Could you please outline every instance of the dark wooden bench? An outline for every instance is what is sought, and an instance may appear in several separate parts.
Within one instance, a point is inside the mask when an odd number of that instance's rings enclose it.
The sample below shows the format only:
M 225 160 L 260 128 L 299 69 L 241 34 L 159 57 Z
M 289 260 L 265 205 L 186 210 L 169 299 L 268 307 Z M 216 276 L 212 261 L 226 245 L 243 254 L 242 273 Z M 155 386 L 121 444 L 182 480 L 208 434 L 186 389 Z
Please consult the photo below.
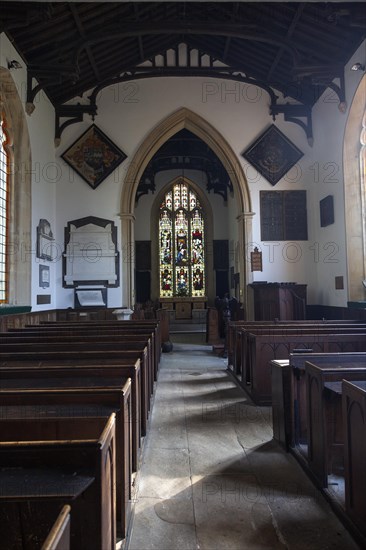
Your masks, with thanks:
M 229 323 L 227 340 L 228 354 L 228 365 L 232 366 L 234 373 L 240 375 L 241 371 L 242 338 L 246 332 L 254 332 L 258 330 L 266 330 L 268 331 L 289 328 L 293 328 L 297 329 L 301 327 L 307 329 L 312 327 L 316 330 L 323 328 L 329 328 L 334 326 L 337 329 L 342 326 L 348 329 L 354 327 L 355 329 L 366 328 L 366 323 L 361 321 L 353 320 L 289 320 L 257 321 L 246 321 L 242 320 Z
M 73 331 L 63 329 L 55 331 L 42 330 L 42 328 L 30 331 L 27 330 L 8 333 L 0 333 L 0 344 L 31 343 L 70 343 L 95 343 L 93 342 L 106 343 L 115 342 L 123 344 L 129 343 L 136 344 L 138 343 L 146 345 L 146 358 L 141 358 L 142 362 L 146 363 L 148 367 L 147 372 L 151 395 L 153 392 L 153 385 L 157 375 L 158 367 L 155 362 L 156 358 L 154 352 L 154 335 L 150 332 L 136 335 L 135 331 L 124 331 L 120 328 L 114 329 L 111 333 L 110 329 L 96 328 L 89 330 L 83 329 L 81 330 L 76 327 Z
M 308 448 L 307 462 L 312 473 L 321 487 L 328 487 L 328 476 L 332 474 L 339 474 L 344 467 L 343 458 L 343 444 L 344 440 L 342 420 L 341 397 L 341 383 L 342 379 L 351 380 L 366 380 L 366 366 L 360 367 L 349 366 L 345 367 L 341 364 L 336 366 L 324 364 L 320 366 L 307 361 L 305 368 L 307 400 Z
M 270 344 L 275 341 L 276 337 L 281 336 L 298 336 L 313 335 L 316 339 L 316 335 L 327 334 L 359 334 L 366 335 L 366 325 L 359 325 L 355 327 L 352 325 L 329 325 L 315 326 L 307 324 L 305 325 L 294 325 L 270 326 L 265 328 L 261 327 L 256 327 L 249 329 L 239 329 L 236 336 L 240 336 L 239 363 L 236 364 L 235 372 L 249 385 L 251 381 L 251 372 L 249 367 L 251 356 L 251 347 L 252 341 L 255 336 L 262 337 Z
M 289 360 L 279 360 L 271 360 L 271 383 L 272 405 L 272 414 L 273 438 L 277 441 L 288 451 L 289 449 L 291 437 L 291 382 Z
M 5 344 L 31 343 L 34 344 L 39 343 L 43 344 L 48 343 L 84 343 L 88 344 L 96 342 L 105 343 L 113 342 L 122 343 L 144 344 L 148 349 L 149 360 L 153 365 L 154 357 L 152 347 L 152 342 L 148 335 L 142 334 L 137 334 L 134 332 L 130 334 L 122 333 L 111 333 L 98 330 L 94 332 L 80 331 L 75 330 L 72 334 L 66 333 L 62 331 L 53 332 L 43 331 L 39 333 L 23 331 L 25 332 L 0 333 L 0 344 L 1 348 Z
M 327 364 L 336 365 L 341 364 L 346 367 L 362 366 L 366 365 L 366 353 L 313 353 L 309 350 L 298 350 L 298 353 L 290 353 L 288 360 L 271 360 L 272 399 L 272 411 L 274 438 L 287 450 L 294 449 L 306 457 L 307 451 L 306 384 L 305 373 L 306 360 L 319 365 Z
M 89 406 L 94 406 L 93 414 L 97 414 L 99 409 L 104 412 L 106 407 L 116 413 L 116 479 L 117 501 L 117 515 L 118 525 L 121 536 L 125 537 L 131 509 L 131 463 L 132 441 L 131 410 L 131 380 L 108 379 L 109 387 L 101 383 L 101 379 L 95 378 L 69 378 L 39 379 L 31 378 L 15 380 L 8 379 L 1 381 L 0 396 L 0 402 L 2 406 L 16 405 L 20 406 L 29 405 L 33 406 L 38 405 L 48 406 L 59 405 L 67 405 L 78 411 L 75 407 L 80 406 L 89 410 Z
M 70 550 L 70 514 L 71 506 L 51 503 L 52 510 L 47 506 L 46 511 L 42 514 L 44 505 L 37 506 L 37 501 L 33 500 L 31 505 L 18 503 L 1 503 L 0 499 L 0 523 L 2 527 L 0 544 L 0 548 L 4 550 L 10 549 L 15 550 Z
M 151 352 L 155 362 L 157 373 L 161 352 L 159 341 L 160 341 L 160 334 L 157 326 L 140 326 L 121 324 L 87 324 L 76 323 L 74 324 L 36 325 L 27 326 L 21 329 L 10 329 L 5 333 L 0 333 L 11 337 L 14 333 L 18 335 L 27 334 L 31 334 L 39 336 L 46 335 L 67 335 L 72 336 L 77 335 L 111 335 L 144 336 L 151 341 Z
M 68 379 L 68 378 L 75 377 L 79 379 L 85 377 L 89 379 L 98 378 L 101 385 L 115 384 L 119 379 L 124 380 L 131 377 L 131 388 L 132 436 L 132 471 L 137 471 L 139 460 L 139 454 L 141 447 L 141 436 L 144 429 L 146 430 L 146 416 L 142 421 L 142 412 L 145 416 L 146 410 L 142 411 L 141 405 L 141 401 L 146 399 L 142 392 L 147 390 L 147 387 L 143 389 L 141 383 L 140 360 L 138 359 L 132 364 L 121 359 L 116 365 L 96 361 L 94 365 L 90 362 L 80 361 L 71 363 L 67 361 L 51 361 L 42 363 L 28 359 L 28 361 L 18 361 L 16 360 L 0 363 L 0 387 L 3 380 L 13 380 L 29 378 L 46 378 L 55 379 L 60 377 Z
M 151 390 L 149 373 L 148 368 L 148 362 L 146 358 L 146 349 L 139 353 L 135 351 L 122 351 L 110 350 L 98 351 L 94 350 L 80 351 L 71 351 L 66 345 L 63 351 L 47 351 L 29 352 L 21 351 L 6 353 L 0 351 L 0 364 L 5 367 L 12 365 L 17 361 L 22 365 L 24 363 L 35 362 L 39 365 L 50 366 L 58 364 L 66 366 L 78 364 L 99 365 L 108 364 L 115 365 L 135 364 L 136 360 L 140 360 L 140 366 L 142 374 L 142 401 L 143 435 L 145 435 L 148 415 L 151 404 Z
M 294 349 L 308 349 L 320 353 L 328 353 L 361 352 L 366 351 L 366 333 L 345 333 L 334 330 L 330 333 L 326 332 L 309 333 L 299 331 L 299 333 L 279 334 L 257 334 L 247 333 L 246 339 L 248 348 L 242 358 L 243 370 L 241 381 L 242 386 L 249 394 L 256 404 L 264 405 L 271 404 L 272 400 L 271 387 L 271 369 L 270 364 L 273 359 L 287 359 Z
M 139 357 L 141 363 L 141 368 L 147 372 L 147 381 L 149 388 L 149 395 L 153 395 L 153 387 L 154 381 L 153 374 L 154 366 L 152 365 L 151 358 L 147 345 L 143 342 L 129 342 L 99 341 L 97 336 L 93 342 L 89 341 L 66 342 L 68 341 L 58 342 L 48 342 L 45 340 L 40 340 L 16 343 L 0 343 L 0 355 L 15 353 L 26 353 L 33 354 L 35 359 L 37 353 L 49 352 L 64 353 L 62 352 L 74 353 L 74 358 L 77 358 L 78 354 L 84 354 L 85 358 L 97 356 L 101 358 L 111 356 L 115 359 L 119 357 L 134 360 Z M 150 407 L 150 398 L 148 404 L 148 410 Z M 42 355 L 39 359 L 42 360 Z
M 344 442 L 345 450 L 344 455 L 345 477 L 345 502 L 346 512 L 359 530 L 365 539 L 364 542 L 366 545 L 366 434 L 366 382 L 351 382 L 343 380 L 342 385 L 342 399 Z
M 64 505 L 61 510 L 46 539 L 43 544 L 41 550 L 70 550 L 70 513 L 71 507 L 68 505 Z
M 140 358 L 144 389 L 148 385 L 150 393 L 142 403 L 143 411 L 141 418 L 147 417 L 150 406 L 150 397 L 153 391 L 153 368 L 150 342 L 145 340 L 145 336 L 127 335 L 113 335 L 100 334 L 93 336 L 84 336 L 77 333 L 72 335 L 60 333 L 52 335 L 45 334 L 33 335 L 32 331 L 29 335 L 26 330 L 23 337 L 23 333 L 13 332 L 10 337 L 7 333 L 0 333 L 0 352 L 15 349 L 7 347 L 8 344 L 12 345 L 19 344 L 31 344 L 34 349 L 38 350 L 37 344 L 41 345 L 44 350 L 46 344 L 59 344 L 63 345 L 63 349 L 69 349 L 68 344 L 77 344 L 85 346 L 88 349 L 95 348 L 94 343 L 109 344 L 116 342 L 129 348 L 126 344 L 133 342 L 131 348 L 135 348 L 137 343 L 141 345 L 140 354 Z M 142 428 L 145 436 L 146 424 Z M 111 344 L 111 349 L 116 349 Z M 23 349 L 19 347 L 19 352 Z M 145 350 L 145 343 L 147 347 Z
M 157 369 L 161 353 L 161 347 L 162 343 L 161 334 L 161 322 L 157 320 L 116 321 L 103 320 L 105 321 L 69 321 L 65 322 L 57 321 L 50 321 L 41 323 L 39 326 L 44 326 L 48 328 L 52 327 L 59 328 L 63 327 L 70 328 L 77 328 L 75 327 L 84 328 L 91 328 L 95 327 L 99 329 L 120 329 L 134 331 L 137 329 L 142 329 L 149 330 L 154 333 L 154 348 L 156 360 L 155 363 Z M 34 325 L 30 325 L 31 329 Z
M 73 519 L 71 523 L 70 548 L 76 550 L 83 548 L 97 548 L 115 550 L 116 539 L 115 491 L 115 415 L 113 414 L 107 419 L 99 419 L 83 418 L 83 422 L 70 418 L 45 419 L 39 418 L 35 421 L 23 418 L 19 419 L 1 418 L 0 467 L 0 486 L 1 542 L 2 548 L 18 548 L 17 539 L 23 532 L 19 520 L 24 523 L 28 517 L 28 532 L 35 546 L 26 545 L 25 548 L 39 548 L 42 543 L 44 526 L 54 521 L 55 513 L 61 505 L 70 504 Z
M 65 350 L 77 352 L 113 351 L 128 352 L 136 352 L 135 357 L 139 357 L 142 363 L 147 364 L 148 379 L 151 395 L 153 392 L 153 385 L 154 381 L 153 376 L 154 367 L 152 363 L 152 358 L 147 345 L 145 342 L 137 342 L 128 340 L 124 342 L 111 340 L 108 337 L 105 341 L 96 336 L 95 339 L 91 338 L 88 341 L 78 340 L 71 342 L 66 339 L 58 342 L 47 341 L 47 338 L 34 341 L 22 341 L 18 343 L 9 343 L 0 341 L 0 353 L 25 352 L 33 353 L 44 351 L 52 351 L 61 352 Z
M 279 361 L 272 361 L 272 378 L 274 382 L 273 409 L 274 437 L 292 452 L 327 498 L 340 517 L 362 547 L 366 547 L 365 515 L 366 511 L 366 479 L 365 475 L 366 451 L 366 353 L 301 354 L 291 354 L 289 360 Z M 357 506 L 354 516 L 352 506 Z M 347 390 L 351 394 L 346 396 Z

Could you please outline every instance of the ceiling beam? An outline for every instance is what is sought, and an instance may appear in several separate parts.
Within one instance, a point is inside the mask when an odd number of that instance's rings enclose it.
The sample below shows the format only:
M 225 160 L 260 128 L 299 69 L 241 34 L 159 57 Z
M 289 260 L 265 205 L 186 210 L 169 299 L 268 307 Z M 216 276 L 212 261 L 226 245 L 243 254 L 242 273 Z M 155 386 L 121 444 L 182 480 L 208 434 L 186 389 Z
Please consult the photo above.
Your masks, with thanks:
M 88 46 L 105 43 L 129 37 L 145 35 L 174 35 L 178 34 L 193 35 L 222 36 L 235 38 L 279 46 L 289 53 L 295 63 L 299 63 L 299 57 L 296 49 L 291 42 L 270 33 L 262 33 L 254 32 L 251 24 L 248 30 L 245 24 L 224 24 L 218 27 L 217 23 L 189 22 L 165 21 L 164 24 L 158 23 L 153 23 L 129 24 L 128 29 L 119 29 L 117 33 L 111 29 L 103 34 L 100 34 L 80 43 L 76 53 L 76 62 L 84 49 Z
M 290 25 L 286 34 L 286 39 L 290 39 L 295 29 L 298 22 L 301 17 L 306 4 L 304 3 L 300 3 Z M 275 58 L 270 69 L 267 74 L 266 80 L 270 82 L 284 51 L 283 46 L 280 46 Z
M 225 63 L 228 54 L 231 42 L 231 37 L 228 37 L 226 40 L 222 58 Z M 238 17 L 239 4 L 237 3 L 236 2 L 233 6 L 233 9 L 231 14 L 232 20 L 236 20 Z
M 146 59 L 145 58 L 143 46 L 143 38 L 142 36 L 138 36 L 138 46 L 140 58 L 141 63 L 142 62 Z M 138 22 L 140 20 L 138 4 L 136 3 L 133 4 L 134 7 L 134 11 L 136 19 Z
M 74 3 L 70 2 L 68 5 L 72 14 L 77 28 L 80 35 L 82 39 L 86 39 L 86 34 Z M 97 66 L 90 46 L 88 45 L 85 49 L 88 59 L 93 70 L 95 76 L 98 81 L 102 80 L 101 79 L 100 73 Z
M 223 61 L 226 62 L 226 60 L 228 53 L 231 42 L 231 37 L 228 37 L 226 40 L 224 50 L 222 56 Z

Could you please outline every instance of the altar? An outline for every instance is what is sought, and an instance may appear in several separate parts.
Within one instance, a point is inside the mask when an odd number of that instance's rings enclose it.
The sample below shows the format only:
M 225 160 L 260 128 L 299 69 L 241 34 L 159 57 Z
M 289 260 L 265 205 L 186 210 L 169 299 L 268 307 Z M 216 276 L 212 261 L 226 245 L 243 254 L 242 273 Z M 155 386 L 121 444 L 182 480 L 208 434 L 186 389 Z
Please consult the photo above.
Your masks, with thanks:
M 174 318 L 178 320 L 181 319 L 194 319 L 202 316 L 202 310 L 206 310 L 207 297 L 193 297 L 185 296 L 181 297 L 177 296 L 178 297 L 160 298 L 160 305 L 162 309 L 171 311 Z

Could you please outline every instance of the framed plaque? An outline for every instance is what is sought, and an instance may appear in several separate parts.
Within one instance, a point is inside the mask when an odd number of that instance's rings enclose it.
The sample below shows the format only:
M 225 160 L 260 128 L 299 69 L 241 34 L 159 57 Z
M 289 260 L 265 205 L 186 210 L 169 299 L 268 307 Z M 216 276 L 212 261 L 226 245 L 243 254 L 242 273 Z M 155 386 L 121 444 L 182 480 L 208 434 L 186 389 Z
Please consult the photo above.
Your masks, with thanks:
M 307 217 L 306 194 L 305 190 L 297 191 L 261 191 L 260 196 L 261 235 L 261 241 L 302 240 L 307 240 L 308 236 L 307 227 Z
M 334 204 L 332 195 L 328 195 L 320 201 L 320 223 L 321 227 L 325 227 L 334 223 Z
M 262 253 L 263 252 L 259 251 L 258 247 L 255 247 L 253 252 L 251 252 L 251 271 L 263 271 L 262 260 Z

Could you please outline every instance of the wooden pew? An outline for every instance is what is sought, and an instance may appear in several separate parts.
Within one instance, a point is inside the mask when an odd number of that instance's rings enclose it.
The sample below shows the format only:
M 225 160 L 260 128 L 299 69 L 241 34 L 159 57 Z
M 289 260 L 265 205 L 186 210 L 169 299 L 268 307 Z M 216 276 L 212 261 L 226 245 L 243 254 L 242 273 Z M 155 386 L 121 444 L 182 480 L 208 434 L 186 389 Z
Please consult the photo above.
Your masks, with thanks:
M 152 333 L 144 330 L 144 335 L 136 337 L 135 333 L 130 332 L 131 336 L 125 334 L 120 332 L 120 327 L 113 329 L 115 335 L 108 334 L 101 331 L 95 327 L 88 327 L 88 334 L 78 334 L 76 337 L 76 330 L 79 330 L 79 325 L 73 329 L 73 334 L 68 334 L 66 338 L 63 336 L 54 336 L 51 331 L 45 338 L 44 330 L 41 335 L 39 331 L 35 337 L 34 332 L 29 331 L 32 335 L 24 335 L 23 331 L 19 334 L 13 333 L 9 339 L 9 335 L 2 335 L 2 350 L 6 349 L 7 351 L 16 349 L 12 346 L 16 343 L 22 344 L 20 349 L 30 349 L 32 354 L 34 348 L 38 350 L 39 341 L 41 340 L 43 349 L 50 349 L 48 344 L 53 343 L 57 344 L 60 339 L 62 345 L 66 343 L 69 351 L 70 349 L 69 343 L 77 342 L 77 346 L 72 346 L 73 351 L 77 351 L 85 345 L 87 345 L 88 349 L 100 346 L 95 346 L 95 340 L 97 335 L 98 343 L 113 343 L 116 341 L 119 345 L 122 340 L 128 341 L 129 348 L 133 347 L 130 342 L 135 343 L 135 340 L 141 340 L 142 342 Z M 95 334 L 91 338 L 90 333 L 91 330 L 95 330 Z M 117 346 L 113 345 L 113 351 Z M 137 459 L 133 462 L 137 465 Z M 11 343 L 9 346 L 3 344 Z M 54 346 L 52 349 L 59 349 Z M 59 327 L 58 328 L 58 334 L 60 334 Z M 146 423 L 145 430 L 146 432 Z
M 72 550 L 79 550 L 83 548 L 95 548 L 115 550 L 116 538 L 115 493 L 115 416 L 113 412 L 108 419 L 98 419 L 84 418 L 77 421 L 73 418 L 42 419 L 38 418 L 36 422 L 28 419 L 1 419 L 2 440 L 0 444 L 0 507 L 2 519 L 1 542 L 3 548 L 17 548 L 17 539 L 24 529 L 18 529 L 20 520 L 24 524 L 28 516 L 30 522 L 29 531 L 34 545 L 25 544 L 25 548 L 40 548 L 43 524 L 49 525 L 60 505 L 70 504 L 73 519 L 71 523 L 70 546 Z
M 56 326 L 51 329 L 43 327 L 31 330 L 26 328 L 16 331 L 12 331 L 0 333 L 0 341 L 11 343 L 16 343 L 18 339 L 30 339 L 43 341 L 44 337 L 51 341 L 57 342 L 67 341 L 87 341 L 93 338 L 100 341 L 145 342 L 148 348 L 148 352 L 153 370 L 153 379 L 157 379 L 155 373 L 157 373 L 159 359 L 156 358 L 156 344 L 155 333 L 145 329 L 126 330 L 121 327 L 114 328 L 110 327 L 104 328 L 105 327 L 81 328 L 75 327 L 73 329 L 62 327 L 55 330 Z
M 274 385 L 273 405 L 277 410 L 273 411 L 274 425 L 274 437 L 282 439 L 281 443 L 300 461 L 329 501 L 362 548 L 366 546 L 366 415 L 366 353 L 345 353 L 313 354 L 291 354 L 288 361 L 272 361 Z M 345 481 L 345 496 L 343 492 L 343 477 Z M 350 395 L 345 396 L 349 387 Z M 277 423 L 275 431 L 275 418 Z
M 148 414 L 151 402 L 150 397 L 151 394 L 150 379 L 148 371 L 148 364 L 145 351 L 138 353 L 134 351 L 119 351 L 115 350 L 101 351 L 90 350 L 84 351 L 71 351 L 66 345 L 64 351 L 46 351 L 30 352 L 20 351 L 8 353 L 4 353 L 0 351 L 0 364 L 4 367 L 14 365 L 15 361 L 19 362 L 20 366 L 24 363 L 35 362 L 40 366 L 50 366 L 59 364 L 63 366 L 79 364 L 102 366 L 103 364 L 112 365 L 119 365 L 134 364 L 139 360 L 142 373 L 142 417 L 143 421 L 142 428 L 142 435 L 146 435 L 146 429 Z
M 361 352 L 366 351 L 366 333 L 346 333 L 334 331 L 330 333 L 326 332 L 309 333 L 299 331 L 299 333 L 279 334 L 254 334 L 250 333 L 246 336 L 248 348 L 242 359 L 243 365 L 242 385 L 256 404 L 264 405 L 271 404 L 272 399 L 271 392 L 271 379 L 270 362 L 274 359 L 287 359 L 292 351 L 299 348 L 308 349 L 321 353 L 354 352 Z
M 307 457 L 307 442 L 306 391 L 305 366 L 307 360 L 318 365 L 337 365 L 341 363 L 345 367 L 363 367 L 366 363 L 366 353 L 314 353 L 309 350 L 298 350 L 298 353 L 290 353 L 288 360 L 271 360 L 272 406 L 274 426 L 274 438 L 284 446 L 286 450 L 292 449 Z
M 240 358 L 241 352 L 243 331 L 252 332 L 259 329 L 268 330 L 286 328 L 298 328 L 300 327 L 309 328 L 313 327 L 316 331 L 320 328 L 327 328 L 334 327 L 338 328 L 342 326 L 348 329 L 353 327 L 358 329 L 366 326 L 365 321 L 349 320 L 279 320 L 278 319 L 271 321 L 237 321 L 229 323 L 228 332 L 228 365 L 233 367 L 234 373 L 240 375 Z
M 81 414 L 80 409 L 84 407 L 87 412 L 95 415 L 101 412 L 115 412 L 116 416 L 116 480 L 117 502 L 117 515 L 118 525 L 121 536 L 125 537 L 131 509 L 131 450 L 132 446 L 131 425 L 131 379 L 121 381 L 120 377 L 114 382 L 108 378 L 109 388 L 102 384 L 100 379 L 95 378 L 85 379 L 70 378 L 40 379 L 30 378 L 16 380 L 2 380 L 0 391 L 0 402 L 2 406 L 16 405 L 21 406 L 29 405 L 33 406 L 40 405 L 51 407 L 55 405 L 66 405 Z M 89 407 L 95 407 L 91 412 Z M 79 409 L 75 408 L 79 405 Z
M 156 366 L 158 366 L 161 353 L 162 340 L 161 337 L 161 322 L 158 320 L 114 321 L 105 320 L 103 321 L 69 321 L 65 322 L 57 321 L 52 321 L 42 322 L 40 326 L 53 327 L 57 328 L 64 327 L 72 328 L 73 327 L 80 327 L 91 328 L 96 327 L 101 328 L 114 328 L 116 329 L 121 328 L 133 331 L 140 328 L 152 331 L 154 333 Z M 35 325 L 26 325 L 30 328 Z
M 292 413 L 291 384 L 291 378 L 290 373 L 291 369 L 290 364 L 288 359 L 284 360 L 271 360 L 271 382 L 272 404 L 272 415 L 273 437 L 278 442 L 288 451 L 290 446 L 292 430 L 291 429 Z
M 99 378 L 101 385 L 115 384 L 120 380 L 131 379 L 131 403 L 132 425 L 132 471 L 136 473 L 139 460 L 139 453 L 141 446 L 141 437 L 143 426 L 146 430 L 146 417 L 142 423 L 141 414 L 142 414 L 141 403 L 141 398 L 146 399 L 142 394 L 140 363 L 138 358 L 132 365 L 130 361 L 126 362 L 121 359 L 117 365 L 102 363 L 98 360 L 94 365 L 83 360 L 71 363 L 67 361 L 63 362 L 60 360 L 54 362 L 50 361 L 42 363 L 33 360 L 23 361 L 14 360 L 0 363 L 0 386 L 3 380 L 15 380 L 30 378 L 50 379 L 54 380 L 60 377 L 68 379 L 72 377 L 79 379 L 86 377 L 88 379 Z
M 2 536 L 0 540 L 0 548 L 4 550 L 41 550 L 70 550 L 70 516 L 71 506 L 67 504 L 62 506 L 48 501 L 46 511 L 44 511 L 45 505 L 36 506 L 38 501 L 32 501 L 31 506 L 18 503 L 2 503 L 0 498 L 0 523 L 2 527 Z
M 45 349 L 44 345 L 47 343 L 56 344 L 63 344 L 65 348 L 69 348 L 68 343 L 89 344 L 89 350 L 95 342 L 108 344 L 114 342 L 126 344 L 128 343 L 135 344 L 139 343 L 147 345 L 147 351 L 142 347 L 140 359 L 143 376 L 147 373 L 143 381 L 144 387 L 147 382 L 150 389 L 150 394 L 153 394 L 153 372 L 155 368 L 153 365 L 153 356 L 151 353 L 151 343 L 147 336 L 139 335 L 130 335 L 115 333 L 108 335 L 100 331 L 96 331 L 95 334 L 83 333 L 81 334 L 77 331 L 70 333 L 59 332 L 51 334 L 40 329 L 36 332 L 20 331 L 8 333 L 0 333 L 0 350 L 4 351 L 11 349 L 1 344 L 42 344 L 42 348 Z M 145 413 L 141 417 L 147 419 L 147 415 L 150 407 L 150 401 L 149 396 L 142 404 Z M 145 423 L 143 427 L 143 436 L 147 432 Z
M 121 340 L 119 336 L 115 337 L 111 336 L 106 337 L 102 336 L 75 338 L 70 340 L 62 337 L 58 340 L 52 341 L 53 336 L 48 342 L 47 336 L 39 338 L 23 338 L 0 340 L 1 352 L 4 353 L 23 351 L 36 352 L 45 350 L 52 351 L 62 351 L 66 349 L 72 351 L 96 351 L 100 350 L 107 351 L 127 351 L 142 352 L 146 357 L 145 361 L 147 362 L 151 371 L 151 357 L 148 352 L 147 344 L 143 341 L 139 342 L 128 338 Z
M 106 334 L 144 335 L 149 339 L 151 339 L 152 357 L 155 358 L 156 372 L 157 372 L 161 354 L 161 343 L 160 326 L 155 325 L 151 325 L 144 326 L 125 324 L 125 322 L 120 322 L 112 324 L 99 323 L 99 324 L 89 322 L 89 323 L 82 323 L 35 325 L 26 326 L 21 329 L 9 329 L 6 334 L 17 332 L 25 332 L 40 335 L 45 333 L 54 334 L 67 334 L 71 336 L 77 333 L 83 333 L 87 335 Z
M 343 419 L 344 441 L 345 451 L 344 455 L 345 467 L 345 502 L 346 512 L 365 538 L 366 540 L 366 425 L 366 382 L 351 382 L 342 380 L 342 403 Z
M 133 360 L 140 359 L 142 369 L 146 369 L 148 386 L 150 391 L 149 395 L 153 394 L 153 367 L 147 347 L 144 342 L 127 342 L 101 341 L 96 336 L 95 341 L 86 341 L 67 342 L 67 340 L 60 342 L 48 342 L 44 339 L 29 342 L 11 343 L 0 343 L 0 359 L 6 355 L 18 353 L 24 353 L 33 354 L 35 359 L 37 359 L 37 354 L 45 352 L 62 354 L 63 352 L 74 353 L 74 358 L 77 359 L 79 355 L 83 354 L 84 358 L 92 358 L 97 356 L 101 358 L 105 359 L 111 356 L 115 359 L 120 357 Z M 150 405 L 150 398 L 147 404 L 149 411 Z M 42 355 L 40 355 L 40 360 L 42 360 Z
M 345 368 L 341 365 L 336 366 L 318 365 L 306 361 L 305 370 L 306 374 L 307 408 L 308 440 L 308 456 L 307 460 L 310 470 L 321 487 L 328 487 L 328 475 L 338 472 L 340 468 L 339 463 L 343 466 L 343 440 L 341 401 L 341 379 L 354 380 L 366 380 L 366 366 L 360 367 L 353 367 L 349 366 Z M 338 446 L 340 450 L 339 456 L 335 455 L 334 446 Z M 338 461 L 338 466 L 333 467 L 333 461 Z
M 43 544 L 41 550 L 70 550 L 70 513 L 71 507 L 68 505 L 64 505 L 51 530 Z
M 130 343 L 136 344 L 138 343 L 147 345 L 144 351 L 145 357 L 141 357 L 142 363 L 147 365 L 147 370 L 148 380 L 151 396 L 153 393 L 153 387 L 154 381 L 157 376 L 158 367 L 155 362 L 153 333 L 149 332 L 142 334 L 135 335 L 135 331 L 125 331 L 118 327 L 115 329 L 94 328 L 90 330 L 86 329 L 80 329 L 76 327 L 72 330 L 68 329 L 54 330 L 55 331 L 43 330 L 42 327 L 30 331 L 27 329 L 21 331 L 5 333 L 0 333 L 0 342 L 5 344 L 29 342 L 30 343 L 42 343 L 47 340 L 51 343 L 81 342 L 89 343 L 92 341 L 103 343 L 115 342 L 123 344 Z M 5 335 L 2 340 L 1 335 Z
M 366 325 L 359 325 L 356 327 L 348 325 L 347 326 L 341 325 L 312 325 L 308 324 L 304 325 L 294 325 L 289 325 L 261 327 L 255 327 L 248 329 L 243 328 L 238 330 L 237 336 L 240 336 L 240 347 L 239 351 L 240 357 L 240 365 L 236 370 L 248 384 L 251 380 L 250 362 L 251 352 L 251 340 L 256 336 L 263 336 L 266 341 L 270 344 L 275 341 L 277 336 L 300 336 L 311 335 L 332 334 L 366 334 Z

